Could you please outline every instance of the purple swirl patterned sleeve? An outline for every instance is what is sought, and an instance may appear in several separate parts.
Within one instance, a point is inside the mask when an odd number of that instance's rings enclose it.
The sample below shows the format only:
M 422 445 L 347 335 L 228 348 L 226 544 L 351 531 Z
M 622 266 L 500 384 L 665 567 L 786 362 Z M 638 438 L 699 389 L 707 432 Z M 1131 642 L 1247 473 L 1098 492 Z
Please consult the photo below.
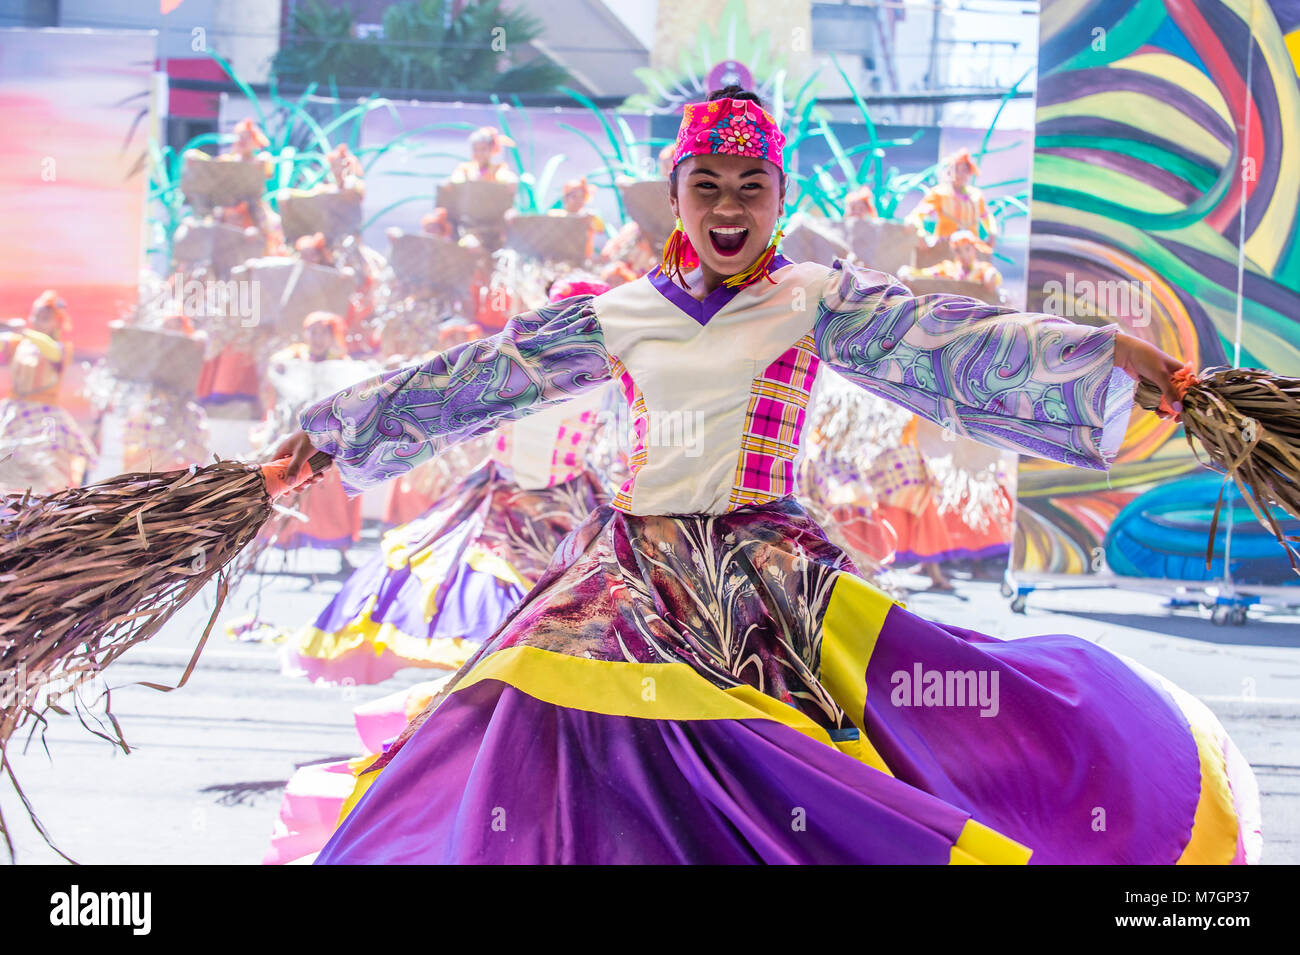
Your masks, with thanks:
M 298 420 L 315 447 L 332 455 L 350 495 L 408 472 L 446 448 L 593 388 L 610 379 L 609 362 L 591 296 L 585 294 L 512 317 L 502 331 L 490 337 L 457 345 L 420 364 L 386 372 L 349 387 L 304 409 Z
M 992 446 L 1097 470 L 1108 469 L 1122 443 L 1133 401 L 1134 381 L 1113 363 L 1116 326 L 1091 327 L 1046 314 L 1024 313 L 948 293 L 914 296 L 894 276 L 836 261 L 823 287 L 813 328 L 818 352 L 824 362 L 856 384 L 956 433 Z

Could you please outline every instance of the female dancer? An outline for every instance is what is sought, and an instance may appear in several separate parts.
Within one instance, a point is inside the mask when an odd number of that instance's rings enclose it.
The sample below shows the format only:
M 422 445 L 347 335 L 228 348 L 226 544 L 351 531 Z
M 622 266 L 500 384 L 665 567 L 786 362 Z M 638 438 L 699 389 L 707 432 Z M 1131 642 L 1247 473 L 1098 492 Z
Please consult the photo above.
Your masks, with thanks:
M 142 471 L 160 471 L 185 468 L 209 459 L 209 435 L 206 414 L 193 393 L 182 393 L 155 383 L 139 386 L 124 382 L 119 385 L 120 403 L 126 407 L 122 441 L 123 449 L 122 468 L 123 472 Z M 160 319 L 159 328 L 193 339 L 199 337 L 190 318 L 181 311 L 171 310 Z
M 977 239 L 973 232 L 961 230 L 949 236 L 949 244 L 954 256 L 930 267 L 915 269 L 905 265 L 899 271 L 899 278 L 906 282 L 913 278 L 938 278 L 977 283 L 984 286 L 991 295 L 997 295 L 1002 283 L 1002 275 L 990 261 L 977 259 L 977 252 L 991 252 L 991 247 Z
M 494 158 L 506 147 L 515 145 L 513 141 L 493 127 L 486 126 L 480 128 L 470 135 L 468 140 L 471 150 L 472 158 L 456 166 L 448 180 L 453 183 L 473 181 L 517 182 L 517 177 L 505 163 Z
M 850 266 L 789 262 L 769 243 L 783 202 L 782 134 L 754 96 L 733 87 L 684 108 L 669 197 L 682 225 L 666 254 L 694 246 L 701 264 L 686 276 L 673 264 L 598 297 L 577 297 L 515 316 L 502 333 L 340 392 L 303 413 L 303 429 L 280 447 L 301 465 L 316 447 L 329 453 L 353 490 L 391 478 L 455 442 L 612 380 L 624 391 L 639 439 L 628 484 L 566 539 L 531 593 L 372 768 L 372 782 L 318 858 L 320 862 L 991 862 L 1150 863 L 1243 861 L 1258 856 L 1258 795 L 1251 772 L 1206 707 L 1160 677 L 1084 640 L 1062 634 L 1007 642 L 915 616 L 863 581 L 790 495 L 808 390 L 818 372 L 833 371 L 963 435 L 1084 467 L 1106 469 L 1122 441 L 1136 377 L 1159 383 L 1172 404 L 1177 360 L 1111 327 L 1095 328 L 952 296 L 912 297 L 891 275 Z
M 10 364 L 11 395 L 0 400 L 0 491 L 32 491 L 47 493 L 79 485 L 97 456 L 96 449 L 61 403 L 60 390 L 65 375 L 72 362 L 71 321 L 64 303 L 55 291 L 47 290 L 34 301 L 27 323 L 19 320 L 0 327 L 0 364 Z
M 595 435 L 602 396 L 598 390 L 499 430 L 480 466 L 464 477 L 419 518 L 385 533 L 379 554 L 353 573 L 311 626 L 300 631 L 286 654 L 285 671 L 329 683 L 376 683 L 405 667 L 456 669 L 487 638 L 540 577 L 559 542 L 609 497 L 588 466 L 585 453 Z M 584 295 L 600 294 L 607 287 L 584 284 Z M 558 283 L 555 299 L 570 289 Z
M 956 232 L 965 230 L 982 237 L 991 248 L 996 242 L 998 233 L 996 221 L 991 214 L 981 191 L 970 183 L 980 172 L 968 149 L 964 149 L 944 159 L 945 181 L 931 188 L 905 220 L 916 227 L 921 238 L 931 245 L 948 239 Z M 926 224 L 933 219 L 933 235 L 928 235 L 925 230 Z
M 346 552 L 360 541 L 362 526 L 361 498 L 348 496 L 337 475 L 331 475 L 300 498 L 296 506 L 306 519 L 305 524 L 293 519 L 277 519 L 262 533 L 273 537 L 272 546 L 285 550 L 308 548 L 337 551 L 341 574 L 354 570 Z M 270 367 L 281 373 L 294 363 L 315 363 L 340 361 L 348 357 L 342 318 L 336 314 L 318 311 L 308 314 L 303 322 L 303 340 L 278 351 L 270 357 Z M 278 407 L 285 401 L 269 382 L 266 386 L 268 410 L 268 432 L 282 435 L 284 430 L 274 429 L 274 422 L 287 413 L 291 417 L 295 410 Z M 304 258 L 311 254 L 330 255 L 318 233 L 319 245 L 307 245 Z

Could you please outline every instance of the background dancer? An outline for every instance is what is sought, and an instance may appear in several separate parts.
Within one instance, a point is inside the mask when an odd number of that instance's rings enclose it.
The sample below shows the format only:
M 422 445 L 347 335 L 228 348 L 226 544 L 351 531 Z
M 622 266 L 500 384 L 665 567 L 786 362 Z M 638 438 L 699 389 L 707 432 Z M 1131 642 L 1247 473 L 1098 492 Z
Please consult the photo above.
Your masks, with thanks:
M 975 283 L 983 286 L 991 294 L 1001 296 L 1002 275 L 990 261 L 978 259 L 976 253 L 991 253 L 991 247 L 980 241 L 970 230 L 961 230 L 949 236 L 949 244 L 954 257 L 932 266 L 916 269 L 905 265 L 898 271 L 898 277 L 906 282 L 914 278 L 938 278 Z
M 8 396 L 0 400 L 0 490 L 49 492 L 79 485 L 98 455 L 94 446 L 62 404 L 61 387 L 72 360 L 72 322 L 65 304 L 56 291 L 46 290 L 33 303 L 28 321 L 17 320 L 0 327 L 0 364 L 9 364 L 10 388 Z
M 965 230 L 981 238 L 991 248 L 996 244 L 998 228 L 981 191 L 970 183 L 980 172 L 968 149 L 963 149 L 945 158 L 943 165 L 944 180 L 929 189 L 918 204 L 906 217 L 904 221 L 916 227 L 923 245 L 932 247 L 948 240 L 954 233 Z
M 407 666 L 457 669 L 540 577 L 560 541 L 609 497 L 585 456 L 596 434 L 604 395 L 593 392 L 500 429 L 488 445 L 488 457 L 415 520 L 385 532 L 380 551 L 350 577 L 312 625 L 299 630 L 286 654 L 285 671 L 321 682 L 375 683 Z M 584 285 L 594 295 L 606 289 Z M 557 288 L 557 299 L 570 289 Z
M 279 520 L 264 533 L 270 535 L 272 546 L 286 550 L 304 547 L 338 551 L 341 574 L 355 569 L 348 559 L 346 552 L 360 540 L 362 526 L 361 499 L 347 495 L 337 474 L 327 474 L 323 479 L 302 493 L 293 505 L 306 520 L 290 517 Z M 303 321 L 304 340 L 277 352 L 270 359 L 271 381 L 277 376 L 294 388 L 292 397 L 283 394 L 270 382 L 267 386 L 268 417 L 262 428 L 269 434 L 283 433 L 276 423 L 293 417 L 303 396 L 302 388 L 315 389 L 301 380 L 311 375 L 311 366 L 327 362 L 342 362 L 348 358 L 342 317 L 326 312 L 312 312 Z M 314 244 L 307 247 L 307 254 L 318 252 L 320 247 Z M 358 373 L 364 374 L 367 366 L 357 363 Z
M 470 160 L 460 163 L 453 171 L 449 179 L 452 183 L 475 181 L 516 182 L 518 178 L 505 163 L 495 158 L 505 147 L 514 146 L 514 141 L 500 133 L 496 128 L 485 126 L 475 131 L 468 140 L 472 156 Z

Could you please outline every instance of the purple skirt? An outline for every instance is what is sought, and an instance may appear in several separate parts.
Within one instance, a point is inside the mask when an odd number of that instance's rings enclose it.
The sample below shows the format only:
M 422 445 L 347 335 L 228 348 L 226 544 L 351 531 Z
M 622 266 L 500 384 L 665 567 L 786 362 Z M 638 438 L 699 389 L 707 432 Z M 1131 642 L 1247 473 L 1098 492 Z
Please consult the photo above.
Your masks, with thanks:
M 311 626 L 297 633 L 286 653 L 285 670 L 323 682 L 376 683 L 407 666 L 455 669 L 492 633 L 543 572 L 558 543 L 606 498 L 595 478 L 588 474 L 549 488 L 525 489 L 514 483 L 498 466 L 488 460 L 433 505 L 422 517 L 386 532 L 379 553 L 352 574 Z
M 786 499 L 721 515 L 633 517 L 603 506 L 566 539 L 544 575 L 502 625 L 358 782 L 359 798 L 316 861 L 323 863 L 1219 863 L 1255 861 L 1260 849 L 1258 792 L 1251 771 L 1207 708 L 1160 677 L 1085 640 L 1063 634 L 1008 641 L 917 617 L 864 580 L 794 500 Z

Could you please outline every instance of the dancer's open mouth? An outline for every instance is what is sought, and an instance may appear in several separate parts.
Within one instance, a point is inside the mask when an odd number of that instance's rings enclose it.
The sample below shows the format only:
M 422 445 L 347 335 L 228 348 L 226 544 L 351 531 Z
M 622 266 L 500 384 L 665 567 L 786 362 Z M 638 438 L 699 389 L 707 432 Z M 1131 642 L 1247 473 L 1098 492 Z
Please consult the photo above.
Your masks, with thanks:
M 744 247 L 748 234 L 748 230 L 741 227 L 722 227 L 709 230 L 709 235 L 714 251 L 721 256 L 729 257 L 737 254 Z

